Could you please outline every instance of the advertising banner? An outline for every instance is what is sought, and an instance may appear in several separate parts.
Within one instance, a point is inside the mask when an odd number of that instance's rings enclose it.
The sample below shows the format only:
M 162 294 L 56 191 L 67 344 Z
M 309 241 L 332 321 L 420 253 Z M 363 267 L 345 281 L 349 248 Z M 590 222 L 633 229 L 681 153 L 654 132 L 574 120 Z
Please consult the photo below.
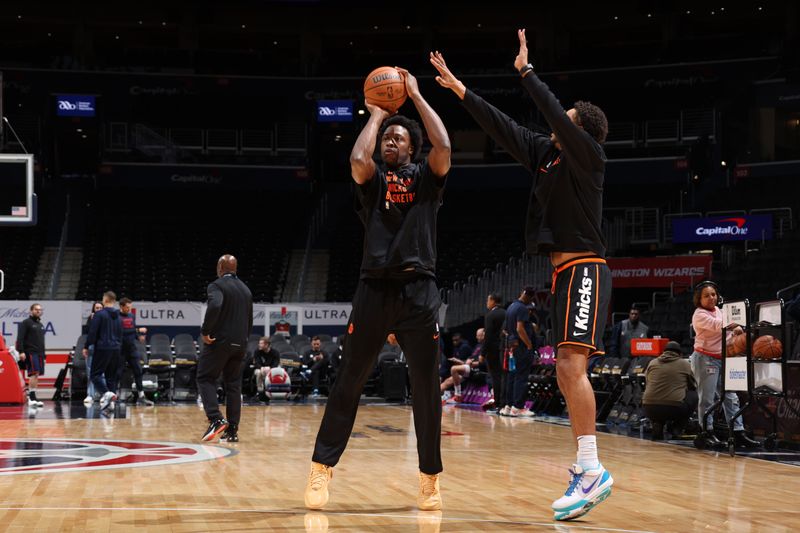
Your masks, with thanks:
M 724 387 L 726 391 L 747 391 L 747 357 L 727 357 L 726 362 Z
M 748 215 L 746 216 L 703 218 L 677 218 L 672 220 L 673 243 L 709 242 L 772 239 L 772 215 Z
M 98 175 L 98 183 L 108 187 L 124 187 L 135 180 L 137 187 L 179 189 L 244 189 L 269 187 L 270 190 L 288 190 L 307 191 L 311 189 L 306 167 L 296 166 L 269 167 L 265 166 L 204 165 L 200 164 L 174 165 L 155 163 L 125 163 L 115 162 L 102 165 Z
M 669 287 L 673 283 L 694 284 L 711 275 L 712 255 L 702 255 L 634 258 L 631 257 L 608 258 L 607 262 L 612 274 L 614 288 L 636 288 Z
M 160 325 L 161 326 L 199 326 L 202 322 L 202 304 L 198 302 L 134 302 L 134 307 L 136 314 L 137 325 L 142 326 Z
M 44 310 L 41 319 L 45 329 L 45 343 L 47 351 L 56 350 L 71 350 L 81 333 L 81 301 L 0 301 L 0 333 L 9 347 L 13 347 L 16 341 L 19 323 L 26 319 L 30 316 L 30 306 L 34 303 L 40 304 Z
M 92 95 L 57 95 L 57 115 L 64 117 L 94 117 L 96 112 L 95 105 L 95 97 Z
M 269 305 L 260 305 L 255 308 L 254 323 L 256 323 L 256 316 L 263 317 L 261 322 L 265 325 L 266 334 L 270 335 L 279 332 L 287 333 L 291 335 L 297 334 L 334 333 L 343 332 L 346 328 L 352 309 L 352 303 L 304 303 L 303 304 Z
M 344 329 L 348 322 L 352 309 L 352 303 L 326 303 L 322 304 L 302 304 L 302 327 L 320 325 L 339 325 Z
M 266 330 L 268 336 L 280 330 L 291 335 L 299 333 L 313 334 L 328 333 L 335 335 L 345 330 L 351 311 L 351 304 L 334 303 L 304 304 L 254 304 L 254 333 L 259 334 Z M 172 336 L 179 333 L 199 334 L 206 306 L 200 302 L 146 302 L 134 301 L 134 309 L 137 326 L 146 327 L 149 335 L 163 333 Z M 43 306 L 42 321 L 45 327 L 47 351 L 68 350 L 74 346 L 91 312 L 92 302 L 70 301 L 36 301 Z M 0 332 L 8 346 L 14 346 L 19 323 L 30 316 L 29 308 L 34 301 L 0 301 Z
M 353 118 L 353 100 L 319 100 L 317 103 L 317 118 L 318 122 L 352 122 Z

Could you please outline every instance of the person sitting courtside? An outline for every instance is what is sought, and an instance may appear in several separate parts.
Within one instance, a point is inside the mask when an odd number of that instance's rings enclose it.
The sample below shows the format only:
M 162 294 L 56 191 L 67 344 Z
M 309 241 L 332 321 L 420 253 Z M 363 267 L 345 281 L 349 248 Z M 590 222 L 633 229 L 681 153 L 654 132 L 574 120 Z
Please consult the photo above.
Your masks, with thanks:
M 654 440 L 662 440 L 664 436 L 664 428 L 667 423 L 671 423 L 673 436 L 680 436 L 697 404 L 696 383 L 690 361 L 682 356 L 679 342 L 672 341 L 667 344 L 663 353 L 649 364 L 645 372 L 646 386 L 642 401 L 647 417 L 651 420 L 653 429 L 652 436 Z

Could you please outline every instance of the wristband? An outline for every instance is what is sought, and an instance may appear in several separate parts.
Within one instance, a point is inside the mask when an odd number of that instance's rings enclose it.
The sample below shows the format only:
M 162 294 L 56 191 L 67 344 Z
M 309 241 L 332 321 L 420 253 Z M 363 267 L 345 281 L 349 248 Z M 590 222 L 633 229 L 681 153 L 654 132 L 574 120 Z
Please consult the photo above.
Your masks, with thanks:
M 529 64 L 524 65 L 519 71 L 520 76 L 524 78 L 524 77 L 534 69 L 533 65 L 531 63 L 527 63 Z

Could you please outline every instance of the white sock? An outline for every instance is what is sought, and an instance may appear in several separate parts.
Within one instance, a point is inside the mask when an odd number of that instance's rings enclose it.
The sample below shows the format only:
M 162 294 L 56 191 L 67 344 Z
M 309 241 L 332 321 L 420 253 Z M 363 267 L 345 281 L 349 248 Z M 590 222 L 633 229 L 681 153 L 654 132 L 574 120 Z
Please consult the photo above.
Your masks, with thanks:
M 577 462 L 584 470 L 597 468 L 600 464 L 598 459 L 596 439 L 596 435 L 585 435 L 577 437 L 578 443 Z
M 455 394 L 457 395 L 461 395 L 461 386 L 460 384 L 458 385 L 454 385 Z

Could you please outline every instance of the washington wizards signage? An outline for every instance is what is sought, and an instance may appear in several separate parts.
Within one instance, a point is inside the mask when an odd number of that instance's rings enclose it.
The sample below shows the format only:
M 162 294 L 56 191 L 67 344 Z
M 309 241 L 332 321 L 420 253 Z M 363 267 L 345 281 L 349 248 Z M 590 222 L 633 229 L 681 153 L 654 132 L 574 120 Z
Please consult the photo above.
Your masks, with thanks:
M 226 458 L 235 454 L 235 450 L 219 446 L 147 441 L 134 441 L 91 439 L 0 439 L 0 475 L 10 475 L 31 473 L 40 474 L 44 473 L 65 472 L 172 465 Z
M 696 242 L 706 242 L 772 239 L 772 215 L 743 215 L 732 217 L 697 218 L 680 218 L 672 220 L 673 242 L 677 243 Z

